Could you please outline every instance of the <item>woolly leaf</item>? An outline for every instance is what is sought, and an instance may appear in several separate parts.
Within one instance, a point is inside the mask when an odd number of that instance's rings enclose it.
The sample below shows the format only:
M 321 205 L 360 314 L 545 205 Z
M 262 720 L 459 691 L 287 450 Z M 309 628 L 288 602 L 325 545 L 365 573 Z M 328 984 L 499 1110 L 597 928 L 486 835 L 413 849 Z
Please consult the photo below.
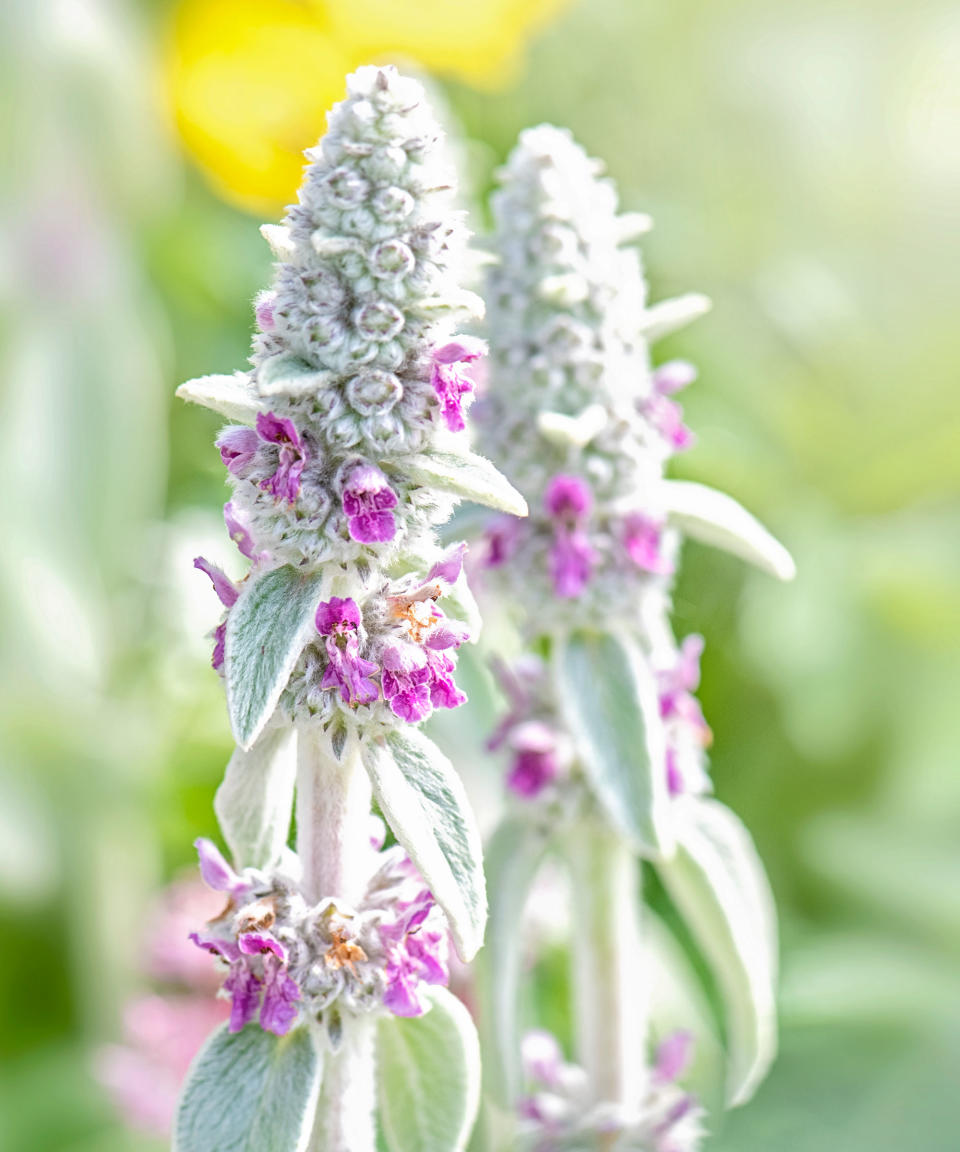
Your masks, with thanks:
M 501 822 L 485 848 L 484 861 L 490 909 L 484 947 L 476 962 L 479 1001 L 483 1010 L 484 1045 L 490 1056 L 484 1063 L 484 1079 L 489 1082 L 492 1096 L 505 1107 L 513 1107 L 522 1090 L 520 1073 L 519 988 L 523 941 L 517 926 L 523 923 L 523 912 L 535 878 L 546 854 L 549 839 L 545 830 L 522 818 L 511 818 Z
M 322 1059 L 305 1027 L 298 1028 L 282 1038 L 251 1024 L 238 1033 L 230 1033 L 225 1025 L 213 1033 L 192 1064 L 178 1104 L 172 1148 L 174 1152 L 306 1152 L 322 1074 Z
M 248 751 L 237 748 L 231 757 L 223 781 L 215 794 L 214 807 L 224 837 L 238 868 L 251 867 L 265 869 L 276 862 L 287 841 L 291 821 L 296 773 L 296 728 L 286 726 L 266 728 Z
M 324 370 L 319 370 L 295 355 L 288 353 L 281 353 L 263 361 L 258 370 L 257 381 L 259 391 L 265 396 L 285 396 L 298 397 L 313 393 L 324 387 L 330 378 L 330 373 Z
M 629 638 L 579 630 L 557 645 L 556 676 L 560 701 L 592 788 L 611 821 L 640 850 L 653 855 L 668 854 L 672 849 L 669 827 L 665 740 L 654 676 L 636 645 Z
M 732 812 L 716 800 L 686 796 L 675 801 L 677 852 L 671 860 L 658 863 L 658 870 L 668 892 L 688 924 L 714 970 L 725 1000 L 729 1042 L 728 1101 L 731 1106 L 748 1102 L 770 1065 L 776 1052 L 775 988 L 777 961 L 776 922 L 773 901 L 763 867 L 747 830 Z
M 387 1016 L 380 1019 L 378 1033 L 378 1080 L 380 1120 L 388 1152 L 461 1152 L 465 1147 L 478 1111 L 480 1087 L 480 1050 L 474 1025 L 465 1006 L 445 988 L 435 987 L 425 991 L 431 1007 L 423 1016 L 410 1018 Z
M 470 960 L 482 944 L 486 915 L 486 900 L 480 836 L 462 782 L 443 753 L 420 730 L 410 727 L 365 745 L 363 757 L 378 804 L 389 826 L 423 877 L 447 917 L 457 950 L 464 960 Z
M 176 395 L 182 400 L 198 404 L 217 412 L 231 420 L 253 425 L 259 411 L 263 410 L 264 403 L 246 374 L 239 372 L 232 375 L 209 375 L 187 381 L 177 388 Z
M 393 466 L 415 482 L 452 493 L 460 497 L 515 516 L 526 516 L 528 511 L 524 498 L 488 460 L 472 453 L 433 452 L 407 457 Z
M 665 506 L 670 522 L 686 535 L 705 543 L 730 552 L 783 580 L 792 580 L 796 571 L 794 563 L 788 552 L 763 526 L 758 520 L 729 495 L 695 482 L 670 480 L 665 483 Z
M 316 575 L 304 578 L 292 566 L 286 565 L 247 580 L 236 603 L 229 612 L 226 629 L 225 666 L 228 709 L 235 739 L 242 749 L 250 749 L 269 719 L 308 639 L 315 633 L 314 614 L 322 597 L 323 579 Z

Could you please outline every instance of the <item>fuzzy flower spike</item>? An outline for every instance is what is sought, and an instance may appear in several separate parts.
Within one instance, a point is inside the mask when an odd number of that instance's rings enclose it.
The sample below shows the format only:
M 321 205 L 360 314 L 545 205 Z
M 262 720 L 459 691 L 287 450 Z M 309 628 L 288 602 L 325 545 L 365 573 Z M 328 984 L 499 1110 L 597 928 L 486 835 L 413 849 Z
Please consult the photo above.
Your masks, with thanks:
M 537 1149 L 604 1146 L 691 1150 L 700 1144 L 699 1122 L 667 1122 L 646 1046 L 642 932 L 636 904 L 640 857 L 651 859 L 694 934 L 705 940 L 729 999 L 729 1101 L 745 1101 L 764 1074 L 774 1054 L 775 929 L 768 886 L 748 835 L 733 813 L 710 798 L 705 753 L 710 734 L 695 695 L 703 640 L 689 636 L 678 647 L 669 624 L 672 582 L 684 534 L 724 547 L 785 579 L 794 571 L 789 555 L 753 517 L 726 495 L 701 485 L 666 478 L 670 459 L 693 443 L 675 394 L 696 376 L 685 361 L 652 364 L 651 343 L 707 311 L 706 298 L 693 294 L 650 306 L 635 239 L 651 225 L 646 217 L 618 213 L 615 187 L 565 131 L 544 125 L 524 132 L 501 174 L 493 202 L 495 257 L 488 279 L 489 384 L 478 411 L 481 446 L 518 485 L 532 510 L 526 522 L 491 521 L 483 550 L 487 586 L 520 611 L 532 655 L 498 673 L 510 706 L 490 745 L 507 753 L 512 812 L 491 846 L 491 875 L 509 876 L 509 889 L 490 895 L 513 910 L 523 906 L 517 877 L 535 875 L 530 863 L 552 847 L 572 873 L 576 916 L 573 992 L 580 1077 L 570 1127 L 556 1098 L 527 1099 L 521 1126 Z M 517 1052 L 515 985 L 488 975 L 498 1054 Z M 506 953 L 519 933 L 516 925 L 491 939 L 482 962 L 489 974 L 519 970 Z M 501 1057 L 500 1107 L 515 1103 L 522 1089 L 517 1061 Z M 715 946 L 717 923 L 726 925 L 722 955 Z M 678 1089 L 685 1110 L 699 1114 Z
M 430 1058 L 434 1048 L 415 1033 L 425 1012 L 446 1040 L 440 1059 L 460 1072 L 441 1106 L 450 1112 L 451 1152 L 465 1140 L 477 1092 L 472 1028 L 463 1007 L 446 992 L 448 935 L 466 960 L 482 941 L 486 906 L 478 831 L 453 766 L 416 726 L 436 709 L 457 708 L 466 698 L 455 682 L 457 649 L 477 636 L 476 608 L 463 575 L 464 544 L 441 549 L 436 531 L 461 498 L 488 505 L 504 515 L 524 515 L 524 500 L 486 460 L 469 452 L 462 430 L 481 342 L 458 333 L 456 324 L 482 311 L 480 300 L 456 284 L 465 234 L 452 200 L 439 132 L 419 85 L 388 68 L 363 68 L 348 79 L 348 97 L 331 112 L 327 136 L 310 153 L 303 185 L 283 224 L 262 229 L 276 256 L 272 286 L 255 301 L 256 334 L 248 371 L 190 381 L 177 394 L 223 414 L 230 422 L 216 441 L 233 493 L 224 513 L 229 535 L 251 567 L 239 584 L 199 558 L 222 604 L 213 665 L 223 674 L 236 745 L 215 805 L 232 864 L 208 841 L 198 841 L 203 877 L 228 902 L 220 916 L 193 936 L 216 959 L 231 1006 L 230 1024 L 205 1047 L 181 1101 L 176 1140 L 180 1152 L 252 1144 L 287 1152 L 310 1145 L 334 1152 L 374 1152 L 374 1067 L 380 1064 L 383 1084 L 402 1084 L 411 1070 L 390 1064 Z M 411 1104 L 394 1090 L 381 1088 L 381 1126 L 389 1140 Z M 374 796 L 399 844 L 384 852 L 368 832 Z M 277 1116 L 270 1134 L 233 1131 L 232 1115 Z M 285 846 L 296 800 L 297 851 Z M 241 1097 L 245 1085 L 260 1085 L 258 1107 Z

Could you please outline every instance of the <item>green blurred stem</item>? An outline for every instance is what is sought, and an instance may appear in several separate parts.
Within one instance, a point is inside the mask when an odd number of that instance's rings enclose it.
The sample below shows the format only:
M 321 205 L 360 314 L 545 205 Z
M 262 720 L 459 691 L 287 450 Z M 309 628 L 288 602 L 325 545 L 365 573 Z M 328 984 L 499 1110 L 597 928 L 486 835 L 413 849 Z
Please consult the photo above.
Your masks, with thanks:
M 359 903 L 373 870 L 375 857 L 370 841 L 371 786 L 360 756 L 359 744 L 352 736 L 337 759 L 328 741 L 313 727 L 302 727 L 298 734 L 297 803 L 297 846 L 303 868 L 303 888 L 306 898 L 313 903 L 332 896 L 348 904 Z M 375 1020 L 356 1017 L 344 1019 L 343 1039 L 337 1053 L 325 1053 L 323 1085 L 308 1152 L 375 1152 Z
M 573 994 L 578 1062 L 586 1069 L 595 1102 L 616 1103 L 630 1109 L 638 1109 L 645 1093 L 648 996 L 648 974 L 641 945 L 640 863 L 634 852 L 613 829 L 596 818 L 583 824 L 568 850 L 573 880 Z

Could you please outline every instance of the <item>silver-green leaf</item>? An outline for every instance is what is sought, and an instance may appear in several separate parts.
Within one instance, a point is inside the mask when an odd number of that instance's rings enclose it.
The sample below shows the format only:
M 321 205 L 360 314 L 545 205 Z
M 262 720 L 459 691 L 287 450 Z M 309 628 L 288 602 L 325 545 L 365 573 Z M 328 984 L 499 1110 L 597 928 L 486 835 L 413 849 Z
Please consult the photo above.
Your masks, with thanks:
M 632 842 L 637 850 L 653 856 L 668 855 L 673 848 L 667 784 L 665 738 L 653 674 L 637 645 L 629 637 L 589 631 L 579 631 L 558 642 L 555 661 L 557 687 L 563 711 L 572 732 L 579 755 L 596 796 L 615 827 Z
M 466 1147 L 479 1105 L 480 1081 L 480 1050 L 475 1028 L 466 1007 L 443 987 L 433 987 L 425 992 L 431 1006 L 423 1016 L 410 1018 L 386 1016 L 380 1020 L 378 1034 L 378 1086 L 380 1123 L 389 1152 L 461 1152 Z
M 307 1029 L 301 1026 L 282 1038 L 251 1024 L 238 1033 L 230 1033 L 224 1025 L 210 1037 L 192 1064 L 180 1098 L 175 1121 L 172 1152 L 304 1152 L 309 1144 L 312 1122 L 322 1076 L 322 1059 Z
M 239 372 L 232 375 L 209 375 L 187 381 L 178 387 L 176 394 L 180 399 L 201 405 L 219 413 L 229 419 L 253 425 L 257 414 L 264 406 L 248 375 Z
M 330 377 L 329 372 L 317 369 L 292 353 L 281 353 L 263 361 L 258 369 L 257 384 L 260 393 L 266 397 L 278 395 L 283 396 L 301 396 L 318 391 L 324 387 Z
M 224 778 L 215 795 L 214 807 L 223 835 L 238 868 L 252 867 L 266 869 L 276 862 L 287 842 L 292 813 L 297 763 L 295 726 L 284 725 L 266 728 L 249 750 L 235 749 L 228 764 Z
M 449 760 L 424 734 L 411 726 L 364 745 L 363 760 L 384 818 L 418 870 L 446 915 L 458 953 L 465 960 L 471 960 L 482 944 L 487 911 L 480 835 L 463 784 Z
M 775 994 L 777 962 L 776 920 L 773 901 L 763 867 L 747 830 L 731 811 L 715 800 L 696 796 L 675 799 L 678 848 L 672 860 L 658 863 L 658 871 L 673 902 L 684 917 L 715 973 L 725 1001 L 729 1052 L 727 1095 L 730 1106 L 746 1103 L 767 1072 L 777 1049 Z
M 519 991 L 522 951 L 521 934 L 518 930 L 532 886 L 548 849 L 547 830 L 526 819 L 508 818 L 501 822 L 485 848 L 484 861 L 490 909 L 484 948 L 476 961 L 479 1002 L 481 1006 L 485 1050 L 489 1054 L 484 1063 L 484 1079 L 493 1098 L 505 1107 L 513 1107 L 522 1089 L 520 1072 Z
M 452 493 L 464 499 L 516 516 L 526 516 L 529 510 L 523 497 L 487 459 L 472 453 L 433 452 L 403 458 L 395 467 L 416 482 Z
M 304 577 L 291 566 L 283 566 L 247 580 L 236 603 L 230 611 L 226 627 L 225 666 L 228 709 L 235 739 L 242 749 L 250 749 L 272 714 L 306 642 L 315 631 L 314 614 L 322 597 L 323 579 L 317 575 Z
M 796 574 L 795 562 L 782 544 L 774 538 L 760 522 L 731 496 L 697 482 L 669 480 L 664 483 L 665 507 L 669 522 L 686 535 L 701 542 L 732 553 L 782 580 L 791 580 Z

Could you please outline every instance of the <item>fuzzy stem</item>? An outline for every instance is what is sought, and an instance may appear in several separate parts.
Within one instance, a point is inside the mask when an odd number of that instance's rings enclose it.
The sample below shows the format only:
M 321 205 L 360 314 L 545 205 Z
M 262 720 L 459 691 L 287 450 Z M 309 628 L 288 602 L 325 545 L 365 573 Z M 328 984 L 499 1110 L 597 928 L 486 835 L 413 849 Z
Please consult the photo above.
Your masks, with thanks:
M 373 870 L 375 857 L 370 841 L 371 785 L 361 762 L 359 741 L 350 736 L 339 760 L 333 753 L 328 739 L 312 727 L 301 727 L 298 736 L 297 801 L 297 848 L 303 868 L 303 891 L 308 901 L 315 902 L 327 897 L 339 897 L 349 903 L 359 902 Z
M 327 739 L 312 728 L 302 727 L 299 732 L 297 790 L 297 845 L 303 868 L 303 892 L 311 903 L 332 896 L 351 904 L 360 901 L 375 864 L 375 854 L 370 842 L 371 785 L 361 760 L 359 742 L 351 736 L 338 760 Z M 325 1053 L 322 1090 L 309 1147 L 310 1152 L 374 1152 L 376 1145 L 375 1108 L 375 1021 L 369 1018 L 345 1017 L 342 1041 L 337 1053 Z
M 374 1152 L 376 1145 L 375 1109 L 376 1105 L 375 1060 L 376 1018 L 358 1016 L 345 1019 L 342 1045 L 337 1053 L 326 1055 L 321 1095 L 308 1152 Z
M 640 865 L 634 851 L 607 826 L 591 819 L 582 827 L 570 849 L 573 880 L 574 916 L 578 938 L 573 951 L 573 986 L 578 1062 L 586 1069 L 595 1101 L 618 1104 L 632 1111 L 639 1108 L 645 1094 L 648 975 L 641 946 Z

